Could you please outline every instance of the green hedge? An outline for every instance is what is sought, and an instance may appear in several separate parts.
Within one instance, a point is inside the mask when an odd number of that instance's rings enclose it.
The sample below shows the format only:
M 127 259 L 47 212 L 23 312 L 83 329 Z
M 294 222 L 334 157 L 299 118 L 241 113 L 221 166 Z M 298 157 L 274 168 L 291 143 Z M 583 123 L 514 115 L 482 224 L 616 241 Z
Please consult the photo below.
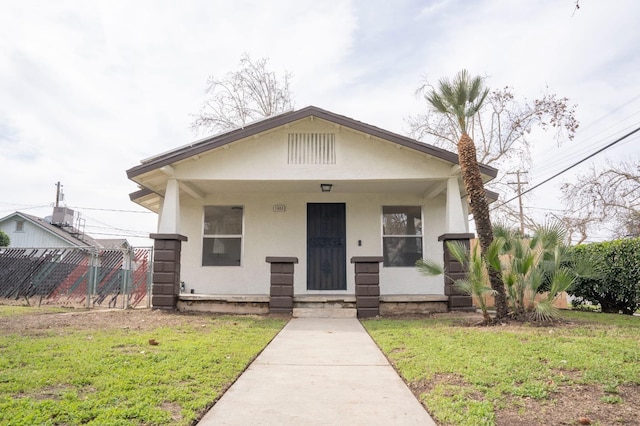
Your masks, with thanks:
M 574 255 L 586 259 L 599 259 L 594 263 L 595 273 L 593 278 L 578 277 L 569 293 L 577 298 L 575 303 L 580 304 L 587 302 L 600 305 L 603 312 L 614 313 L 622 312 L 624 314 L 631 315 L 640 308 L 640 238 L 627 239 L 577 246 L 573 248 Z

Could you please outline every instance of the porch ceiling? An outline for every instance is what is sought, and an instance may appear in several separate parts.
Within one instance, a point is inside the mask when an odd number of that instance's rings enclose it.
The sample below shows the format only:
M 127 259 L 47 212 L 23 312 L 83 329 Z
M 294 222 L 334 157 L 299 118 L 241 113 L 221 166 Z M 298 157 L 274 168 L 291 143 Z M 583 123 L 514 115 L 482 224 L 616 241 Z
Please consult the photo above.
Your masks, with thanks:
M 405 193 L 434 197 L 445 191 L 446 187 L 446 180 L 442 179 L 434 180 L 409 180 L 359 181 L 353 180 L 345 181 L 326 179 L 328 180 L 292 181 L 216 181 L 198 180 L 182 181 L 197 189 L 203 195 L 219 193 L 246 193 L 261 192 L 284 193 L 306 193 L 321 192 L 320 183 L 326 183 L 332 184 L 331 193 Z

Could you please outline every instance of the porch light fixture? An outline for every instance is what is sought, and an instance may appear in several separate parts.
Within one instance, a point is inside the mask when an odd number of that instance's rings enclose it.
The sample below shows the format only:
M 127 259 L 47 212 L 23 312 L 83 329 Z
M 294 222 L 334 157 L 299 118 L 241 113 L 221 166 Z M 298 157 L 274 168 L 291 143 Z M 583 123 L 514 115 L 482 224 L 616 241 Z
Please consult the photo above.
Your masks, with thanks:
M 320 184 L 320 185 L 322 192 L 330 192 L 332 188 L 333 185 L 332 184 L 324 183 Z

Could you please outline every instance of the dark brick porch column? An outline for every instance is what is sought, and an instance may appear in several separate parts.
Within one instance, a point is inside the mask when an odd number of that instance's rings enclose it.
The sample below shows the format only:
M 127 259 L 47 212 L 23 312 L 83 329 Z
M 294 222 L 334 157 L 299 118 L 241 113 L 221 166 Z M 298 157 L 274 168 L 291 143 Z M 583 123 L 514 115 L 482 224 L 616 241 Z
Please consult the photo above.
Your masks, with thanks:
M 357 314 L 358 318 L 374 317 L 379 315 L 379 299 L 380 293 L 379 282 L 379 264 L 383 261 L 383 257 L 368 256 L 370 257 L 352 257 L 350 262 L 355 264 L 355 289 Z
M 472 297 L 456 289 L 453 284 L 455 280 L 465 278 L 467 269 L 451 255 L 447 246 L 447 242 L 457 242 L 464 245 L 468 251 L 470 248 L 470 240 L 476 236 L 471 233 L 449 233 L 438 236 L 438 241 L 443 241 L 444 262 L 444 266 L 448 276 L 445 276 L 445 293 L 449 298 L 448 305 L 450 311 L 458 311 L 462 310 L 470 311 L 474 310 Z
M 294 284 L 294 264 L 298 263 L 298 257 L 266 257 L 266 262 L 271 264 L 270 279 L 270 296 L 269 309 L 270 313 L 277 313 L 292 314 L 293 308 Z
M 187 237 L 179 234 L 150 234 L 150 238 L 154 240 L 154 256 L 152 282 L 152 299 L 151 304 L 153 309 L 176 309 L 178 296 L 180 289 L 180 274 L 181 246 L 183 241 L 187 241 Z

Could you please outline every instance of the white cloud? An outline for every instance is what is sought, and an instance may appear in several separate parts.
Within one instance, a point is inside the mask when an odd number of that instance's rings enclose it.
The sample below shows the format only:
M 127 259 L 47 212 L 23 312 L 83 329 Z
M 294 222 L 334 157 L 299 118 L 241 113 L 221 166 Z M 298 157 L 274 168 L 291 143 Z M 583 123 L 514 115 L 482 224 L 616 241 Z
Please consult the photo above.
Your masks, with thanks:
M 572 145 L 609 126 L 624 126 L 620 119 L 640 109 L 640 100 L 617 109 L 640 91 L 640 60 L 637 49 L 640 39 L 635 21 L 640 11 L 640 4 L 631 0 L 584 3 L 574 15 L 575 1 L 546 0 L 537 2 L 439 0 L 431 1 L 338 0 L 326 3 L 315 0 L 251 1 L 204 1 L 176 2 L 165 0 L 87 2 L 78 0 L 54 2 L 28 0 L 4 3 L 0 23 L 0 154 L 7 179 L 0 180 L 0 191 L 5 194 L 0 212 L 7 213 L 21 205 L 41 205 L 53 201 L 55 181 L 64 181 L 68 205 L 107 209 L 138 210 L 127 198 L 135 188 L 124 173 L 141 159 L 184 144 L 195 138 L 189 129 L 190 116 L 200 108 L 206 78 L 234 70 L 243 51 L 256 57 L 269 57 L 272 69 L 293 72 L 292 86 L 297 106 L 315 105 L 400 133 L 406 116 L 427 108 L 413 93 L 422 77 L 434 82 L 463 68 L 487 76 L 490 86 L 512 85 L 520 93 L 532 99 L 548 85 L 551 90 L 579 105 L 578 112 L 584 130 Z M 86 214 L 118 228 L 152 231 L 156 221 L 152 215 L 92 211 Z M 572 159 L 571 149 L 559 152 L 543 135 L 533 146 Z M 624 145 L 625 153 L 638 154 L 634 145 Z M 49 207 L 35 214 L 47 215 Z

